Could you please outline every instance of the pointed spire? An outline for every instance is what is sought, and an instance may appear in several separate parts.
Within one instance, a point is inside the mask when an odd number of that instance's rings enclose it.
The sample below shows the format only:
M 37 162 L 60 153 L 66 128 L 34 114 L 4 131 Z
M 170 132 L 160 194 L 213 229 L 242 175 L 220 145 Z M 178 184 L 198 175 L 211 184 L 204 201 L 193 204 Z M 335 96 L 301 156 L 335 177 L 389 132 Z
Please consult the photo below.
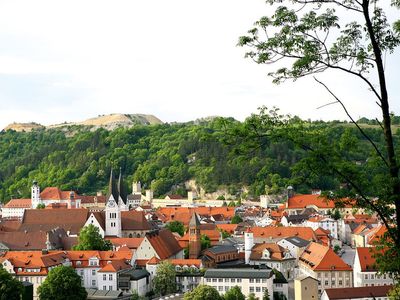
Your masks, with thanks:
M 198 216 L 196 212 L 194 212 L 189 223 L 189 227 L 199 227 L 200 225 L 199 217 Z
M 111 196 L 111 194 L 116 202 L 118 201 L 118 197 L 119 195 L 116 187 L 115 178 L 113 172 L 113 171 L 111 168 L 110 175 L 108 190 L 107 196 L 106 200 L 110 199 Z
M 118 191 L 119 195 L 124 203 L 125 205 L 127 201 L 127 198 L 124 187 L 123 180 L 122 172 L 122 168 L 120 166 L 120 172 L 118 182 Z

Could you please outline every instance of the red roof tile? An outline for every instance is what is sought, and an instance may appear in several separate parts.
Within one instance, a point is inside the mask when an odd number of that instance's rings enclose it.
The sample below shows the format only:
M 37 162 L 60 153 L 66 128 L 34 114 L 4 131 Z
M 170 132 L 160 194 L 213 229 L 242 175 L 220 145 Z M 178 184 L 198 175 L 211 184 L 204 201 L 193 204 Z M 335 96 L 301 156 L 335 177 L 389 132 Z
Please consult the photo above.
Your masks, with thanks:
M 162 259 L 167 259 L 181 251 L 182 249 L 178 242 L 174 237 L 172 233 L 167 229 L 159 230 L 161 231 L 146 234 L 146 237 L 161 260 Z
M 377 297 L 386 297 L 392 286 L 372 286 L 370 287 L 362 287 L 340 288 L 335 288 L 325 289 L 325 291 L 328 296 L 330 300 L 349 299 L 362 299 L 366 298 L 371 299 Z
M 4 208 L 31 208 L 32 203 L 31 200 L 32 199 L 12 199 L 6 204 L 5 204 Z
M 275 239 L 279 238 L 281 239 L 289 237 L 297 236 L 304 239 L 308 241 L 317 241 L 318 239 L 312 228 L 308 227 L 252 227 L 250 232 L 253 232 L 255 238 L 270 238 Z
M 331 209 L 335 207 L 334 201 L 333 201 L 322 196 L 318 195 L 306 194 L 308 195 L 293 195 L 295 196 L 289 198 L 287 204 L 287 208 L 290 209 L 303 209 L 310 206 L 315 206 L 319 208 L 329 208 Z

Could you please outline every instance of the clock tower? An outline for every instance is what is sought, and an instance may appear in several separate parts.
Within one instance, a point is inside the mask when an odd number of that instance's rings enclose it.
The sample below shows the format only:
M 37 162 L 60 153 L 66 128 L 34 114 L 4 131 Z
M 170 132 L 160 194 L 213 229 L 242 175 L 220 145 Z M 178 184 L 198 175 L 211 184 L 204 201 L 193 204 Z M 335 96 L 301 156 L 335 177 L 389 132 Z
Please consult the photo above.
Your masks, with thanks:
M 120 196 L 119 195 L 117 187 L 113 173 L 112 169 L 111 171 L 109 184 L 108 193 L 106 199 L 105 215 L 106 225 L 105 236 L 115 236 L 120 237 L 122 236 L 121 215 L 121 211 L 118 202 Z

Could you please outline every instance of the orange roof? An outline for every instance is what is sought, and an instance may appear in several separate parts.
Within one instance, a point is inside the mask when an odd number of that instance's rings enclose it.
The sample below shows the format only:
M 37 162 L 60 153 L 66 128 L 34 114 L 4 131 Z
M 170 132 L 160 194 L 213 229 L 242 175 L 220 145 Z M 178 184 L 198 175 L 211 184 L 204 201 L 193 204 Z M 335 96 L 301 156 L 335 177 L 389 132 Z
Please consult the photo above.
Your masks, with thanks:
M 74 193 L 74 197 L 76 200 L 79 196 L 76 192 L 72 191 L 62 191 L 57 187 L 46 187 L 40 194 L 40 198 L 44 200 L 68 200 L 70 197 L 70 193 L 72 192 Z
M 367 230 L 367 226 L 363 224 L 360 224 L 360 225 L 356 227 L 353 231 L 353 234 L 358 234 L 362 233 L 366 228 Z
M 152 265 L 157 265 L 161 260 L 156 257 L 156 256 L 153 256 L 149 261 L 148 259 L 147 264 Z
M 318 195 L 306 194 L 308 195 L 293 195 L 295 196 L 289 198 L 287 204 L 287 208 L 290 209 L 303 209 L 310 206 L 315 206 L 319 208 L 329 208 L 331 209 L 335 207 L 334 201 L 326 198 L 322 196 Z
M 376 261 L 374 257 L 373 257 L 377 250 L 375 248 L 371 247 L 357 247 L 356 249 L 362 272 L 374 271 L 378 271 L 377 270 L 375 263 Z
M 259 243 L 261 244 L 256 244 L 252 249 L 250 259 L 255 260 L 262 260 L 263 258 L 262 256 L 265 249 L 270 253 L 270 259 L 268 260 L 276 260 L 280 261 L 284 259 L 285 255 L 286 249 L 275 243 Z
M 182 207 L 164 207 L 158 209 L 156 213 L 159 219 L 164 222 L 175 221 L 181 221 L 184 225 L 188 225 L 192 215 L 195 211 L 199 215 L 205 216 L 209 216 L 209 217 L 213 215 L 220 214 L 226 219 L 231 219 L 234 215 L 234 207 L 198 207 L 194 208 Z
M 172 259 L 168 260 L 170 263 L 176 266 L 193 266 L 193 265 L 199 268 L 201 267 L 202 263 L 201 259 Z
M 386 226 L 381 225 L 374 228 L 374 233 L 369 237 L 368 242 L 371 245 L 376 244 L 380 242 L 380 240 L 387 231 L 387 230 Z
M 162 259 L 166 259 L 176 254 L 182 250 L 182 249 L 178 242 L 174 237 L 170 230 L 166 229 L 163 229 L 159 231 L 154 233 L 146 233 L 146 237 L 161 260 Z
M 315 271 L 332 271 L 330 270 L 339 271 L 350 271 L 353 269 L 348 265 L 329 247 L 313 242 L 307 246 L 307 247 L 300 256 L 299 261 L 307 267 Z
M 32 199 L 12 199 L 6 204 L 5 204 L 4 208 L 31 208 L 32 203 L 31 200 Z
M 311 227 L 252 227 L 251 230 L 255 238 L 270 238 L 275 239 L 279 238 L 283 239 L 284 238 L 297 236 L 309 241 L 317 241 L 317 237 Z
M 331 232 L 330 230 L 321 228 L 322 227 L 319 227 L 314 231 L 317 236 L 326 236 L 330 234 Z
M 216 227 L 221 230 L 223 230 L 231 234 L 233 234 L 237 226 L 237 224 L 216 224 Z
M 146 265 L 149 260 L 145 259 L 136 259 L 135 262 L 136 265 L 140 267 L 146 267 Z
M 137 249 L 140 245 L 144 238 L 110 238 L 109 240 L 113 245 L 123 247 L 121 246 L 126 246 L 130 249 Z
M 120 260 L 118 261 L 111 261 L 111 262 L 106 264 L 103 268 L 102 268 L 97 272 L 117 272 L 124 269 L 131 268 L 131 265 L 125 261 L 124 260 Z

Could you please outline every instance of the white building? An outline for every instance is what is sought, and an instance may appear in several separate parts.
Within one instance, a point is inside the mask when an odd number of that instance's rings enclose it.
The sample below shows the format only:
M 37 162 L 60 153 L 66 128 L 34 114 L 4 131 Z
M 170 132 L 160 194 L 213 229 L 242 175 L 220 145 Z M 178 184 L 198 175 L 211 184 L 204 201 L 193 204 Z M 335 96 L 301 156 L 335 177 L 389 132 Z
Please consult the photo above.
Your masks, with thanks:
M 296 258 L 297 261 L 299 257 L 304 250 L 308 245 L 311 242 L 298 237 L 290 237 L 281 240 L 277 242 L 277 244 L 286 249 L 291 253 L 292 257 Z
M 375 248 L 369 247 L 357 247 L 356 252 L 355 259 L 353 269 L 354 283 L 354 287 L 382 286 L 383 285 L 393 285 L 393 280 L 389 276 L 385 274 L 381 276 L 378 275 L 378 271 L 375 264 L 376 260 L 373 256 L 373 252 Z
M 226 293 L 231 287 L 238 286 L 247 298 L 251 293 L 254 293 L 256 298 L 262 299 L 264 292 L 268 289 L 269 295 L 273 295 L 273 287 L 274 273 L 268 269 L 258 269 L 258 270 L 247 268 L 239 268 L 235 269 L 209 269 L 205 272 L 202 284 L 208 285 L 213 287 L 221 294 Z
M 318 217 L 313 217 L 309 219 L 305 222 L 305 227 L 310 227 L 314 230 L 318 229 L 319 227 L 330 231 L 330 235 L 335 239 L 338 239 L 338 221 L 328 217 L 324 217 L 316 216 Z

